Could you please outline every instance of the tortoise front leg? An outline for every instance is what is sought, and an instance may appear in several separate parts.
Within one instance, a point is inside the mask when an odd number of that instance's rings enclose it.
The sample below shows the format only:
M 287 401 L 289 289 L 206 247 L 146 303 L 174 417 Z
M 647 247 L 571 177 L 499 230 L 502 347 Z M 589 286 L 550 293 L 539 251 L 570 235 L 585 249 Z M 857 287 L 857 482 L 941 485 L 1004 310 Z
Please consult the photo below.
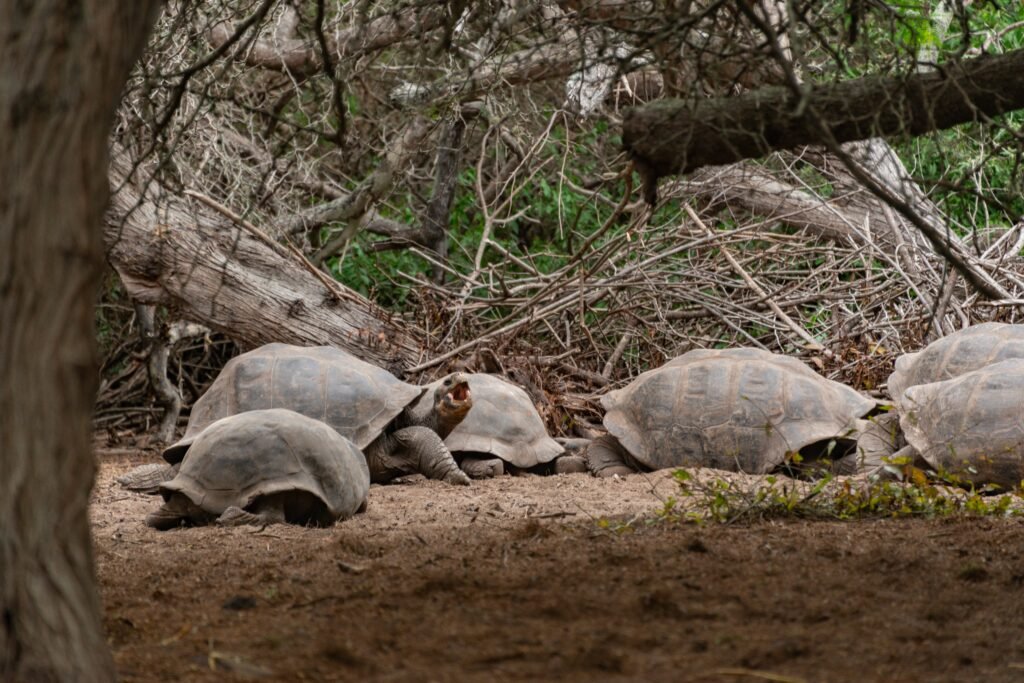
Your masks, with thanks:
M 201 525 L 209 522 L 212 516 L 194 503 L 186 496 L 180 493 L 176 493 L 157 510 L 147 515 L 145 522 L 149 526 L 160 531 L 176 528 L 185 524 Z
M 633 461 L 615 438 L 610 436 L 602 436 L 592 441 L 586 450 L 585 455 L 587 466 L 593 475 L 599 477 L 611 477 L 615 475 L 624 475 L 637 473 L 638 469 L 630 465 Z
M 261 501 L 252 513 L 235 506 L 228 507 L 214 522 L 219 526 L 237 526 L 248 525 L 257 526 L 262 528 L 274 524 L 286 522 L 284 502 L 279 496 L 268 496 Z
M 127 490 L 153 495 L 159 493 L 159 486 L 172 479 L 177 475 L 180 464 L 170 465 L 159 463 L 152 463 L 137 467 L 117 478 L 117 482 Z
M 552 463 L 551 468 L 552 473 L 558 474 L 585 473 L 589 471 L 586 457 L 576 454 L 568 453 L 557 457 Z
M 503 461 L 499 458 L 487 458 L 468 456 L 463 458 L 459 464 L 460 468 L 472 479 L 483 479 L 497 477 L 505 473 Z
M 421 473 L 431 479 L 442 480 L 450 484 L 469 485 L 470 479 L 458 466 L 450 452 L 436 432 L 429 428 L 421 426 L 411 426 L 400 429 L 370 445 L 366 452 L 367 461 L 373 482 L 382 483 L 406 474 Z

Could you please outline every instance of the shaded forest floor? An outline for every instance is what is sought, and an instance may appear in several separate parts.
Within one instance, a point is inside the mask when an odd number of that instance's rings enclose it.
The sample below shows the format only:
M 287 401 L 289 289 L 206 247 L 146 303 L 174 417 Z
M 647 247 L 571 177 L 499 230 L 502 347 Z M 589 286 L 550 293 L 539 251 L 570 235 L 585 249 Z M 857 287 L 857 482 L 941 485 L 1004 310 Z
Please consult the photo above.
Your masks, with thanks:
M 154 457 L 128 449 L 100 451 L 101 468 L 91 509 L 108 635 L 123 681 L 309 680 L 446 681 L 480 680 L 644 681 L 1020 681 L 1024 675 L 1024 520 L 1012 519 L 866 521 L 851 523 L 786 521 L 739 526 L 651 524 L 646 521 L 676 489 L 666 473 L 603 481 L 584 476 L 501 478 L 461 488 L 426 481 L 372 488 L 368 512 L 327 530 L 286 527 L 151 531 L 142 521 L 158 499 L 124 492 L 113 477 Z

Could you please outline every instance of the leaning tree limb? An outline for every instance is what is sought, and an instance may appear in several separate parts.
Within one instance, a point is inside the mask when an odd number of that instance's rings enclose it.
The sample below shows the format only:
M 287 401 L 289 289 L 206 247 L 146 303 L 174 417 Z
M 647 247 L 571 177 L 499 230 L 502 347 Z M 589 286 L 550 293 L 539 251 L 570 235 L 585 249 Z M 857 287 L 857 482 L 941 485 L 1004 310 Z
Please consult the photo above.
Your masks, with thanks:
M 660 100 L 627 111 L 623 123 L 623 144 L 635 161 L 644 165 L 654 178 L 685 173 L 707 165 L 718 165 L 766 155 L 773 151 L 805 145 L 825 145 L 830 142 L 841 143 L 881 136 L 902 135 L 914 136 L 1005 113 L 1024 107 L 1024 81 L 1019 76 L 1024 67 L 1024 49 L 997 56 L 987 56 L 943 65 L 937 71 L 898 77 L 866 77 L 836 84 L 805 87 L 798 96 L 790 88 L 768 87 L 735 97 L 707 99 L 694 102 L 677 99 Z
M 1024 86 L 1016 76 L 1024 66 L 1024 49 L 1000 55 L 943 65 L 942 70 L 903 77 L 870 77 L 828 86 L 761 89 L 739 97 L 710 99 L 692 103 L 675 99 L 657 102 L 628 111 L 623 124 L 623 143 L 644 175 L 647 199 L 653 198 L 658 177 L 691 171 L 702 166 L 728 163 L 802 145 L 823 145 L 850 165 L 855 162 L 839 148 L 841 143 L 873 137 L 898 134 L 917 135 L 1024 108 Z M 914 213 L 911 207 L 871 179 L 865 171 L 854 166 L 850 171 L 875 194 L 885 200 L 926 236 L 938 253 L 948 260 L 976 290 L 993 299 L 1008 299 L 1008 293 L 986 273 L 974 268 L 941 231 Z
M 114 149 L 110 177 L 114 190 L 103 233 L 108 259 L 117 271 L 131 296 L 141 303 L 173 305 L 189 318 L 225 332 L 243 343 L 254 345 L 275 341 L 312 345 L 329 343 L 377 365 L 412 365 L 420 360 L 420 340 L 406 322 L 394 319 L 367 299 L 335 282 L 325 283 L 294 251 L 247 227 L 244 221 L 226 220 L 203 204 L 171 196 L 152 181 L 141 190 L 142 183 L 132 176 L 132 164 L 123 150 Z
M 871 218 L 870 212 L 863 207 L 852 203 L 844 204 L 837 201 L 824 201 L 809 191 L 781 181 L 761 167 L 747 161 L 722 167 L 700 169 L 679 182 L 678 193 L 716 203 L 720 203 L 768 221 L 776 221 L 818 237 L 839 240 L 851 240 L 862 245 L 867 241 L 864 226 Z M 892 240 L 882 239 L 885 245 Z M 678 194 L 674 188 L 670 194 Z

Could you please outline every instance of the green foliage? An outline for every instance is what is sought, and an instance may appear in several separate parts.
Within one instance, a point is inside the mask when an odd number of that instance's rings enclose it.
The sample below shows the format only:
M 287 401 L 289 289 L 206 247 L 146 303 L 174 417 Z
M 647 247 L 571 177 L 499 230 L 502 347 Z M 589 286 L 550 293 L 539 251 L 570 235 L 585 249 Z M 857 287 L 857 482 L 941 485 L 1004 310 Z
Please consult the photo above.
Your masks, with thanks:
M 370 237 L 361 234 L 349 247 L 343 258 L 339 255 L 327 260 L 327 265 L 335 279 L 385 307 L 400 310 L 405 306 L 409 292 L 410 282 L 401 277 L 400 272 L 429 280 L 431 269 L 429 262 L 407 250 L 374 252 L 369 249 Z
M 788 518 L 831 520 L 848 520 L 899 517 L 1015 516 L 1022 514 L 1023 489 L 997 496 L 987 495 L 987 490 L 963 489 L 943 483 L 936 484 L 919 475 L 908 481 L 860 481 L 828 475 L 813 484 L 770 475 L 753 482 L 722 478 L 707 480 L 698 479 L 689 470 L 679 469 L 673 475 L 679 486 L 678 496 L 667 499 L 656 517 L 660 521 L 703 523 L 710 522 L 727 524 L 742 521 Z
M 528 149 L 530 162 L 516 172 L 515 181 L 498 193 L 489 238 L 500 247 L 483 250 L 482 280 L 512 285 L 525 274 L 505 253 L 530 264 L 539 274 L 551 274 L 566 265 L 581 243 L 602 226 L 626 186 L 622 180 L 600 185 L 600 179 L 619 169 L 617 157 L 622 145 L 615 126 L 600 117 L 581 123 L 563 117 L 549 104 L 507 125 L 511 132 L 524 125 L 537 132 L 536 146 Z M 905 74 L 913 70 L 920 48 L 937 47 L 940 62 L 968 54 L 966 50 L 1006 51 L 1024 46 L 1024 26 L 1012 28 L 1013 23 L 1024 18 L 1024 5 L 972 4 L 967 10 L 967 31 L 956 16 L 944 36 L 939 36 L 927 7 L 918 3 L 892 3 L 867 9 L 854 44 L 839 30 L 849 19 L 847 3 L 825 2 L 808 15 L 818 28 L 799 45 L 805 80 L 831 81 L 870 74 Z M 950 217 L 953 228 L 966 235 L 979 226 L 1014 224 L 1024 213 L 1024 183 L 1020 170 L 1018 132 L 1024 125 L 1024 113 L 1001 117 L 999 124 L 976 124 L 894 143 L 910 171 Z M 375 237 L 360 234 L 342 261 L 328 264 L 339 280 L 397 312 L 407 308 L 410 280 L 403 275 L 429 280 L 433 268 L 428 261 L 404 251 L 376 252 L 369 247 Z M 480 166 L 470 160 L 460 176 L 450 215 L 448 266 L 461 273 L 471 273 L 485 227 L 476 189 L 478 167 L 485 170 L 484 185 L 495 180 L 496 171 L 513 158 L 497 144 L 487 146 Z M 392 217 L 413 226 L 419 222 L 430 190 L 428 179 L 419 186 L 387 198 Z M 832 179 L 809 163 L 792 164 L 787 158 L 785 169 L 796 172 L 797 185 L 826 199 L 835 195 Z M 834 324 L 832 308 L 811 302 L 799 311 L 811 334 L 824 341 Z M 840 284 L 871 278 L 873 273 L 888 271 L 887 263 L 848 264 L 837 277 Z M 667 225 L 684 222 L 678 202 L 664 202 L 647 225 Z M 825 267 L 822 263 L 793 263 L 794 273 L 754 272 L 784 284 L 801 280 L 805 270 Z M 761 325 L 743 323 L 743 331 L 758 341 L 775 337 L 775 330 Z M 754 240 L 729 243 L 737 255 L 758 253 L 764 246 Z M 345 93 L 349 116 L 359 116 L 366 106 L 353 91 Z M 606 240 L 621 239 L 625 225 L 615 224 L 590 250 L 595 254 Z M 481 315 L 499 320 L 510 312 L 497 303 Z M 579 323 L 594 323 L 602 308 L 596 304 Z M 624 357 L 633 367 L 645 364 L 631 348 Z M 299 102 L 285 110 L 304 126 Z M 715 227 L 728 229 L 734 222 L 724 211 Z M 760 162 L 781 172 L 783 162 L 771 157 Z M 493 299 L 493 292 L 480 289 L 469 294 Z M 702 297 L 721 296 L 717 290 L 696 292 Z M 596 200 L 589 191 L 597 187 L 603 200 Z M 584 271 L 590 264 L 586 258 L 579 265 Z
M 990 124 L 971 124 L 913 139 L 896 147 L 908 168 L 926 189 L 933 184 L 932 196 L 962 235 L 980 227 L 1014 224 L 1024 213 L 1024 203 L 1019 140 L 1024 121 L 1024 113 L 1013 112 Z M 963 30 L 955 17 L 941 48 L 939 62 L 964 55 L 965 51 L 999 53 L 1024 48 L 1024 25 L 1016 25 L 1024 20 L 1024 6 L 1020 3 L 981 3 L 967 11 L 967 31 Z M 938 38 L 922 31 L 915 40 L 936 44 Z M 908 20 L 908 26 L 917 24 Z
M 598 121 L 585 130 L 568 135 L 564 127 L 555 127 L 545 145 L 544 158 L 561 158 L 567 154 L 575 161 L 564 170 L 564 183 L 551 174 L 537 173 L 516 189 L 516 195 L 494 223 L 489 239 L 514 256 L 530 264 L 542 274 L 552 273 L 565 265 L 578 244 L 604 224 L 610 209 L 571 186 L 581 187 L 596 174 L 596 148 L 608 145 L 611 139 L 606 122 Z M 405 250 L 374 252 L 370 245 L 378 238 L 362 233 L 353 241 L 343 259 L 339 256 L 328 260 L 327 264 L 335 278 L 386 307 L 400 311 L 406 306 L 410 281 L 401 274 L 427 279 L 431 278 L 432 266 L 428 261 Z M 471 273 L 485 226 L 476 191 L 476 169 L 470 166 L 461 173 L 449 216 L 449 267 L 460 273 Z M 389 217 L 411 226 L 417 225 L 422 215 L 422 200 L 411 194 L 390 197 L 391 211 Z M 493 265 L 502 277 L 515 278 L 515 266 L 497 249 L 486 249 L 480 266 L 485 271 Z M 617 185 L 606 189 L 612 196 L 625 190 L 624 181 L 618 181 Z M 504 312 L 496 307 L 490 314 L 500 316 Z M 612 239 L 619 233 L 614 229 L 607 238 Z
M 1003 117 L 1000 125 L 971 124 L 921 137 L 896 147 L 913 175 L 921 179 L 924 186 L 934 185 L 932 196 L 963 234 L 990 224 L 1011 225 L 1024 213 L 1024 186 L 1017 137 L 1024 122 L 1024 113 L 1016 112 Z
M 966 47 L 991 52 L 1002 52 L 1024 48 L 1024 25 L 1017 25 L 1024 20 L 1024 4 L 1017 2 L 1008 3 L 976 3 L 967 14 L 968 30 L 966 34 L 954 24 L 949 33 L 943 47 L 949 51 L 959 51 L 964 49 L 966 36 Z
M 935 33 L 932 22 L 921 10 L 908 8 L 904 12 L 902 19 L 897 25 L 893 37 L 896 43 L 904 49 L 910 51 L 916 51 L 925 46 L 937 46 L 941 43 L 939 36 Z

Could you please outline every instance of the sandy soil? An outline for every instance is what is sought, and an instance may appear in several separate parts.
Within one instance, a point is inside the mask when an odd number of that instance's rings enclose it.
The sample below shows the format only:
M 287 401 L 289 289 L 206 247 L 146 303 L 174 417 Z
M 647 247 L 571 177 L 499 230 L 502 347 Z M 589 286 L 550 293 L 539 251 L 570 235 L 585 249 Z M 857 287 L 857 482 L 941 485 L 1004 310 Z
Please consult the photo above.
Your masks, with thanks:
M 648 522 L 676 486 L 665 473 L 600 481 L 584 475 L 502 478 L 459 488 L 426 481 L 372 488 L 368 513 L 325 530 L 273 525 L 264 530 L 205 528 L 155 532 L 142 523 L 158 499 L 124 492 L 113 477 L 153 457 L 129 450 L 103 450 L 92 514 L 109 639 L 124 681 L 215 681 L 256 679 L 290 681 L 737 681 L 1022 681 L 1024 673 L 1024 520 L 1008 519 L 763 523 L 737 527 L 680 525 Z

